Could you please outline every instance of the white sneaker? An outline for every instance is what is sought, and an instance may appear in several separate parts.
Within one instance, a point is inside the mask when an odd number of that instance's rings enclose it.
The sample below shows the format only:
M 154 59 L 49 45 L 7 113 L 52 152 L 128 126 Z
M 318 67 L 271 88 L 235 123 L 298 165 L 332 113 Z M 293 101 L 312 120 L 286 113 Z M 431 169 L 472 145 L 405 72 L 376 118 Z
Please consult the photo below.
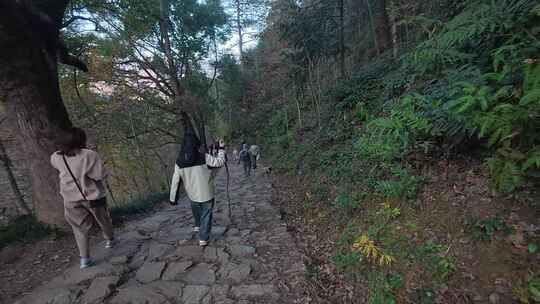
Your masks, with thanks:
M 200 231 L 200 227 L 196 226 L 193 227 L 193 232 L 199 232 Z
M 95 265 L 95 264 L 92 260 L 86 259 L 85 260 L 81 259 L 80 265 L 80 269 L 85 269 Z
M 207 246 L 209 242 L 207 241 L 201 241 L 203 240 L 199 241 L 199 246 L 203 247 Z
M 105 248 L 109 249 L 113 247 L 114 245 L 114 241 L 112 240 L 107 240 L 105 244 Z

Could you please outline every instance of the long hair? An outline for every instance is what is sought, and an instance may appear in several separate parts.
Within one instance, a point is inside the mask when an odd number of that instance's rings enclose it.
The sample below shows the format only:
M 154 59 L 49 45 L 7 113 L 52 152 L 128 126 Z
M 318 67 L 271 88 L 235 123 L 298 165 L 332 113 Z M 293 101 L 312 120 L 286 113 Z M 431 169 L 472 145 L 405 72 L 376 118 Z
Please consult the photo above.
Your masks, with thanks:
M 64 134 L 60 137 L 58 141 L 60 148 L 60 154 L 68 156 L 75 156 L 80 149 L 86 148 L 87 137 L 85 132 L 82 128 L 72 127 L 64 132 Z

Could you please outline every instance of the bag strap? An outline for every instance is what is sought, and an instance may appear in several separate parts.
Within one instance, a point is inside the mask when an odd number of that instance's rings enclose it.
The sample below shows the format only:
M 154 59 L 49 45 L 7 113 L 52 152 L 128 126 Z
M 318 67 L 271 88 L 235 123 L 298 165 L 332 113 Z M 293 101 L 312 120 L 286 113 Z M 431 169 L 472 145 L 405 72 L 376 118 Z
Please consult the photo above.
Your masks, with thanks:
M 67 168 L 77 187 L 82 196 L 85 201 L 89 201 L 88 200 L 83 192 L 81 187 L 77 181 L 77 180 L 72 172 L 70 167 L 67 162 L 66 158 L 64 154 L 62 154 L 62 157 Z

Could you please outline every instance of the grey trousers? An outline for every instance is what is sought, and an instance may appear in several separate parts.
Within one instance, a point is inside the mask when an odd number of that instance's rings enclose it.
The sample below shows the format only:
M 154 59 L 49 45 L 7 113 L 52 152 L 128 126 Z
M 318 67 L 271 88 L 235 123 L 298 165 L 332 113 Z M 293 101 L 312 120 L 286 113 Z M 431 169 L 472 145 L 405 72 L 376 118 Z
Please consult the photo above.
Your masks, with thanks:
M 89 258 L 89 232 L 93 224 L 93 220 L 95 220 L 101 229 L 103 236 L 106 240 L 113 240 L 113 227 L 109 212 L 106 206 L 91 208 L 88 201 L 80 201 L 76 202 L 70 202 L 64 203 L 64 214 L 67 221 L 70 225 L 73 231 L 78 248 L 80 253 L 80 257 Z
M 251 170 L 251 162 L 249 161 L 243 161 L 245 162 L 241 162 L 243 163 L 244 173 L 246 177 L 249 176 L 250 176 Z

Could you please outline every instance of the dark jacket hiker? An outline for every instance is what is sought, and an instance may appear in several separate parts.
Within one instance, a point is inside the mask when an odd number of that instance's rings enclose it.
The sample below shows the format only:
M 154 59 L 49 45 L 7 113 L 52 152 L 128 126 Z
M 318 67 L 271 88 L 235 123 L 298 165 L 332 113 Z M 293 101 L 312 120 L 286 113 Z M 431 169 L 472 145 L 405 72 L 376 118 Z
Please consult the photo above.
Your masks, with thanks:
M 247 144 L 243 144 L 241 151 L 239 152 L 239 156 L 238 165 L 241 161 L 242 162 L 244 170 L 245 176 L 250 176 L 251 166 L 251 155 L 249 151 L 248 146 Z

